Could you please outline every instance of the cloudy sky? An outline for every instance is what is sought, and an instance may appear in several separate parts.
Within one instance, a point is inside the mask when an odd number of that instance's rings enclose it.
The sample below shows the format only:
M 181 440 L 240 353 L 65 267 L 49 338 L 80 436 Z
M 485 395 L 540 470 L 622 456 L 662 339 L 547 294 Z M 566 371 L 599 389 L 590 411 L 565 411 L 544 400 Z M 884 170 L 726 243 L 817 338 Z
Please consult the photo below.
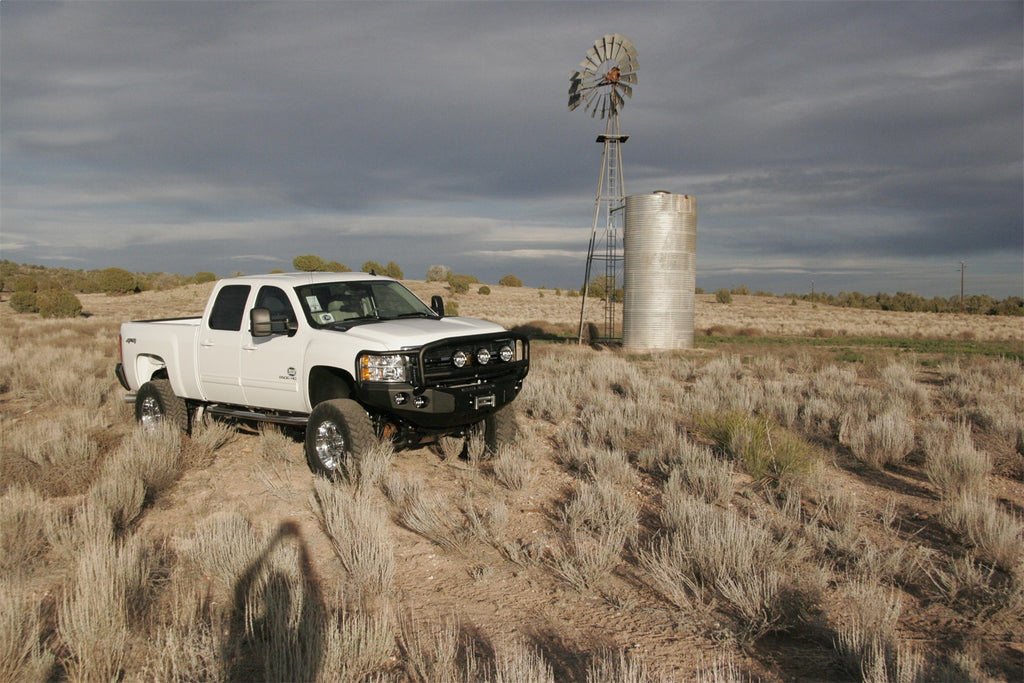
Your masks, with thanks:
M 252 273 L 290 267 L 294 256 L 313 253 L 358 269 L 365 260 L 396 261 L 412 279 L 439 263 L 490 282 L 509 272 L 533 286 L 578 288 L 582 283 L 600 166 L 602 121 L 566 108 L 569 75 L 596 39 L 616 31 L 632 39 L 639 54 L 639 82 L 621 115 L 626 194 L 664 190 L 695 195 L 698 203 L 698 287 L 744 286 L 777 292 L 889 291 L 948 296 L 959 293 L 961 261 L 966 264 L 967 291 L 1005 297 L 1024 292 L 1024 5 L 1020 2 L 160 2 L 5 2 L 0 3 L 1 256 L 12 261 L 84 269 L 118 266 L 138 271 Z

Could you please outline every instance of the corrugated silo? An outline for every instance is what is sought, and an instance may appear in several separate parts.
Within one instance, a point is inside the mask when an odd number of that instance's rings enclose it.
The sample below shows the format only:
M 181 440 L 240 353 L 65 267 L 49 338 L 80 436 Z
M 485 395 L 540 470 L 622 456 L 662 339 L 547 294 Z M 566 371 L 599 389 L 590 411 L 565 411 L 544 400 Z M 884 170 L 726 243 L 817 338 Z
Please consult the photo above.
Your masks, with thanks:
M 663 350 L 692 348 L 694 333 L 694 302 L 696 271 L 696 197 L 659 191 L 652 193 L 625 197 L 624 242 L 624 284 L 623 343 L 625 350 Z

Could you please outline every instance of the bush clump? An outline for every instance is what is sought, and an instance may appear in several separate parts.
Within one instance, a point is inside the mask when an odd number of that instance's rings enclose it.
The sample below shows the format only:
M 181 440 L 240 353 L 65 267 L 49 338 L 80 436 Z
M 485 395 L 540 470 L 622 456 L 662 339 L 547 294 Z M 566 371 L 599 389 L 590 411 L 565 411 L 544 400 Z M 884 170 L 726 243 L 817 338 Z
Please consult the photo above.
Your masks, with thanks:
M 326 264 L 326 270 L 329 272 L 339 273 L 342 272 L 351 272 L 351 268 L 346 265 L 336 261 L 332 260 Z
M 445 282 L 452 273 L 452 269 L 447 266 L 443 265 L 431 265 L 426 272 L 426 282 Z
M 36 293 L 31 291 L 16 291 L 10 296 L 9 304 L 17 313 L 33 313 L 38 312 L 37 299 Z
M 482 285 L 478 290 L 478 294 L 484 295 L 488 295 L 491 293 L 491 289 L 486 285 Z
M 522 283 L 521 279 L 511 274 L 507 274 L 502 277 L 499 281 L 500 285 L 508 287 L 522 287 Z
M 195 284 L 202 284 L 216 281 L 217 277 L 214 273 L 206 271 L 200 271 L 195 274 L 191 280 Z
M 323 272 L 327 271 L 327 263 L 319 256 L 311 254 L 296 256 L 293 260 L 292 265 L 296 270 L 304 272 Z
M 449 287 L 452 294 L 460 294 L 468 292 L 471 284 L 478 283 L 478 279 L 472 275 L 456 274 L 449 274 L 448 281 Z
M 136 276 L 132 273 L 124 269 L 115 267 L 109 267 L 99 272 L 97 276 L 97 283 L 99 291 L 112 295 L 121 294 L 133 293 L 139 290 L 139 287 Z
M 11 280 L 10 285 L 12 292 L 29 292 L 34 293 L 37 291 L 38 287 L 36 280 L 32 276 L 26 275 L 16 275 Z
M 82 310 L 82 304 L 76 295 L 69 291 L 51 289 L 38 293 L 36 297 L 38 310 L 41 317 L 46 318 L 73 318 L 79 316 Z
M 721 289 L 716 290 L 715 294 L 716 302 L 724 304 L 729 304 L 733 302 L 732 295 L 729 290 L 724 288 L 719 288 Z

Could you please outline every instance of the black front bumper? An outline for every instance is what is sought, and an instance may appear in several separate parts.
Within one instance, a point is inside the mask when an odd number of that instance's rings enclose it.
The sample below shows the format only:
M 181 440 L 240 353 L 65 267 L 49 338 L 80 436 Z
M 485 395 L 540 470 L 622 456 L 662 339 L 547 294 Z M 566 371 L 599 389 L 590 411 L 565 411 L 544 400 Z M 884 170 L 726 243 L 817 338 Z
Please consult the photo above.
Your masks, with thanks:
M 429 429 L 446 429 L 473 424 L 508 404 L 517 396 L 522 387 L 522 377 L 510 376 L 473 384 L 454 386 L 417 388 L 410 384 L 365 384 L 358 389 L 358 399 L 368 408 L 399 417 L 417 426 Z

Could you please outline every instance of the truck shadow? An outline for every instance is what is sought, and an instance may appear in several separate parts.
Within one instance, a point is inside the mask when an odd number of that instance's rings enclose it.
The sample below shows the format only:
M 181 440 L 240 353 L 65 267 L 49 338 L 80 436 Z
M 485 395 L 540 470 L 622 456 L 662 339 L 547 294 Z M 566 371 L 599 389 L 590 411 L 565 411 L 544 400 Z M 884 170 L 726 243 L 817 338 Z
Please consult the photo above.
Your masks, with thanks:
M 315 680 L 324 655 L 323 625 L 325 621 L 326 608 L 306 544 L 295 522 L 287 521 L 280 525 L 259 556 L 246 568 L 234 586 L 232 608 L 225 641 L 220 654 L 226 680 Z

